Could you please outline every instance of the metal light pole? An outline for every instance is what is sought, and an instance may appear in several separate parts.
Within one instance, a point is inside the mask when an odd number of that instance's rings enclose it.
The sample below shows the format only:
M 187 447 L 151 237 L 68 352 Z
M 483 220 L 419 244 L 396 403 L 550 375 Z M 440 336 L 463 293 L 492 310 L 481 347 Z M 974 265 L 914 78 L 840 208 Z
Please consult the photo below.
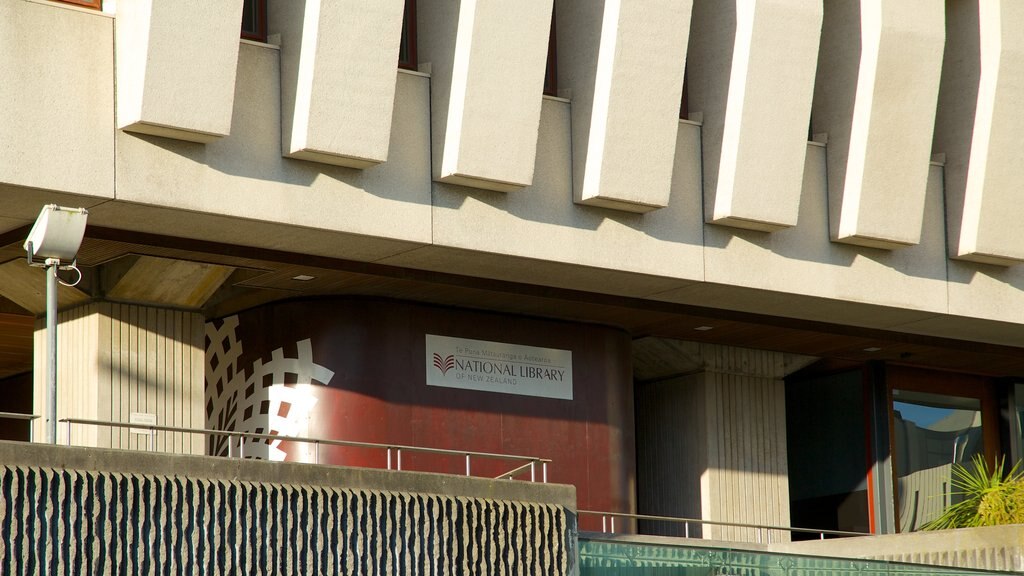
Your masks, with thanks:
M 57 272 L 60 260 L 46 258 L 44 269 L 47 277 L 46 288 L 46 322 L 47 344 L 47 387 L 46 442 L 50 444 L 57 444 L 57 386 L 56 382 L 57 368 Z
M 76 265 L 77 253 L 84 236 L 88 212 L 83 208 L 66 208 L 51 204 L 43 207 L 24 245 L 30 266 L 43 267 L 46 277 L 47 384 L 46 397 L 47 408 L 45 418 L 47 443 L 57 444 L 57 282 L 73 287 L 81 280 L 81 274 Z M 57 269 L 68 269 L 78 271 L 78 279 L 72 284 L 67 284 L 57 278 Z

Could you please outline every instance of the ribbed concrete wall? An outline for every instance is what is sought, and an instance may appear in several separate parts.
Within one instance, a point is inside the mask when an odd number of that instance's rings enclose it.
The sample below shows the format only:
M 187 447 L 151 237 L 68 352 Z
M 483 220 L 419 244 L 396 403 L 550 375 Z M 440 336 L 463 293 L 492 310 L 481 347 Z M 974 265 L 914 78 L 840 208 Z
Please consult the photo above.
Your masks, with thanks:
M 107 302 L 96 302 L 60 313 L 58 331 L 58 418 L 96 419 L 104 421 L 129 422 L 132 412 L 154 414 L 158 425 L 204 429 L 203 398 L 203 317 L 195 312 Z M 203 436 L 161 432 L 151 439 L 143 434 L 131 434 L 128 429 L 73 425 L 70 440 L 73 445 L 156 450 L 177 453 L 204 453 Z M 46 335 L 41 323 L 35 334 L 34 413 L 45 414 Z M 40 418 L 35 425 L 35 438 L 45 439 L 43 422 Z M 58 442 L 67 443 L 67 428 L 62 423 L 58 427 Z
M 783 355 L 771 352 L 708 346 L 704 354 L 709 368 L 705 387 L 708 453 L 707 467 L 702 480 L 704 518 L 708 519 L 760 525 L 789 525 L 788 461 L 786 447 L 785 392 L 779 369 Z M 758 535 L 754 529 L 715 527 L 707 530 L 704 535 L 717 539 L 744 541 L 756 541 Z M 788 538 L 788 534 L 781 532 L 770 535 L 773 541 Z
M 680 357 L 669 361 L 694 373 L 665 381 L 637 384 L 638 500 L 640 513 L 759 525 L 786 526 L 790 524 L 784 376 L 805 364 L 808 358 L 763 351 L 695 343 L 679 351 Z M 702 531 L 691 525 L 689 535 L 736 542 L 783 541 L 790 537 L 786 532 L 731 527 L 707 526 Z M 643 525 L 652 534 L 683 535 L 683 526 L 654 522 Z
M 58 467 L 4 465 L 0 470 L 0 574 L 367 574 L 545 574 L 568 574 L 575 564 L 574 516 L 558 503 L 503 499 L 524 483 L 489 481 L 452 482 L 455 488 L 446 495 L 414 491 L 414 485 L 444 488 L 449 484 L 443 476 L 392 473 L 391 478 L 407 476 L 404 488 L 385 477 L 322 467 L 248 463 L 212 458 L 164 456 L 162 468 L 180 468 L 181 474 L 155 474 L 115 471 L 141 468 L 128 462 L 135 454 L 69 449 L 78 466 Z M 35 448 L 45 460 L 60 460 L 67 455 L 53 448 L 4 445 L 0 450 L 22 461 Z M 278 477 L 277 466 L 300 473 L 292 479 L 321 478 L 330 482 L 301 481 L 294 483 L 259 481 L 252 476 Z M 112 470 L 87 470 L 98 462 Z M 159 462 L 162 457 L 151 455 L 142 464 Z

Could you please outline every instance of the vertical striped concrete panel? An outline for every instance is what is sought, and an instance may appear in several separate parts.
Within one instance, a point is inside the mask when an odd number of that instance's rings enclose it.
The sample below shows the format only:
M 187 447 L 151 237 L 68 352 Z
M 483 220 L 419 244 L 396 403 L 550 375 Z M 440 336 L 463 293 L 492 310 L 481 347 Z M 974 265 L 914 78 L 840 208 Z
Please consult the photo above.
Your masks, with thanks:
M 556 15 L 559 50 L 559 86 L 569 90 L 572 98 L 573 179 L 575 202 L 634 212 L 645 212 L 666 206 L 669 202 L 692 6 L 691 0 L 575 0 L 559 4 Z
M 746 524 L 789 526 L 788 458 L 786 444 L 784 376 L 814 360 L 806 357 L 756 350 L 701 344 L 699 356 L 704 371 L 682 377 L 637 386 L 638 501 L 640 512 Z M 690 526 L 690 535 L 709 539 L 754 542 L 781 542 L 789 540 L 788 532 L 708 525 L 702 529 Z M 653 534 L 684 535 L 684 526 L 652 522 L 645 525 Z
M 831 235 L 835 241 L 888 249 L 920 243 L 943 50 L 945 41 L 945 9 L 942 0 L 842 0 L 826 3 L 812 118 L 812 133 L 827 133 L 828 174 Z
M 125 304 L 100 302 L 60 312 L 58 332 L 58 416 L 119 422 L 129 422 L 132 411 L 154 414 L 159 425 L 204 429 L 205 421 L 202 411 L 203 381 L 203 318 L 197 313 Z M 161 432 L 152 437 L 132 433 L 126 428 L 97 427 L 79 424 L 71 427 L 70 443 L 74 445 L 200 454 L 204 452 L 204 439 L 201 435 Z M 41 415 L 45 410 L 45 328 L 36 330 L 35 390 L 34 411 Z M 37 441 L 46 438 L 42 420 L 35 423 L 34 433 Z M 68 440 L 66 424 L 58 427 L 58 440 L 64 444 Z
M 798 213 L 817 58 L 823 11 L 821 0 L 695 0 L 689 50 L 688 90 L 690 113 L 703 115 L 702 145 L 704 164 L 705 219 L 710 222 L 743 228 L 772 231 L 796 225 Z
M 419 59 L 431 72 L 433 176 L 440 181 L 506 192 L 517 190 L 533 182 L 547 50 L 553 0 L 512 3 L 495 0 L 434 0 L 417 6 Z
M 96 305 L 89 304 L 59 313 L 57 335 L 57 420 L 68 417 L 95 419 L 98 415 L 95 399 L 100 392 L 96 364 L 98 351 Z M 47 352 L 48 341 L 44 322 L 41 318 L 37 323 L 34 336 L 33 413 L 44 416 L 33 423 L 33 438 L 41 443 L 46 440 L 45 418 L 48 410 L 47 387 Z M 82 445 L 96 445 L 98 435 L 96 430 L 89 427 L 79 427 L 71 429 L 70 443 Z M 57 432 L 58 442 L 63 444 L 69 441 L 67 425 L 58 423 Z
M 707 369 L 705 376 L 705 404 L 707 427 L 707 467 L 702 480 L 703 519 L 752 524 L 789 526 L 788 458 L 786 449 L 785 394 L 781 371 L 783 355 L 771 352 L 706 345 L 704 353 Z M 788 532 L 759 533 L 753 529 L 729 527 L 709 527 L 704 530 L 704 538 L 739 541 L 786 541 L 789 537 Z
M 387 160 L 396 87 L 397 64 L 405 0 L 343 0 L 337 1 L 305 0 L 269 3 L 271 32 L 281 34 L 282 148 L 285 156 L 337 165 L 365 168 Z
M 643 514 L 696 518 L 701 518 L 701 475 L 707 466 L 707 446 L 705 431 L 708 424 L 705 402 L 704 375 L 697 374 L 663 381 L 636 385 L 637 483 L 638 513 Z M 640 527 L 643 533 L 671 536 L 684 536 L 688 532 L 682 524 L 659 522 L 643 522 Z M 698 537 L 702 534 L 700 526 L 689 526 L 690 537 Z
M 548 504 L 372 490 L 98 472 L 5 466 L 0 469 L 0 572 L 7 574 L 200 574 L 208 575 L 265 574 L 461 575 L 465 574 L 568 575 L 575 562 L 570 537 L 575 531 L 575 518 L 562 507 Z
M 1024 24 L 1024 4 L 1012 1 L 960 0 L 947 3 L 947 47 L 943 67 L 934 151 L 946 155 L 946 187 L 950 250 L 957 258 L 999 265 L 1010 265 L 1024 260 L 1024 231 L 1019 224 L 1024 218 L 1024 204 L 1020 200 L 1024 175 L 1024 148 L 1020 144 L 1020 135 L 1024 129 L 1024 117 L 1018 113 L 1018 104 L 1024 97 L 1024 39 L 1019 32 Z
M 217 2 L 198 0 L 118 0 L 117 8 L 115 52 L 116 60 L 117 126 L 125 130 L 198 142 L 208 142 L 228 134 L 231 124 L 241 16 L 243 0 L 221 0 Z

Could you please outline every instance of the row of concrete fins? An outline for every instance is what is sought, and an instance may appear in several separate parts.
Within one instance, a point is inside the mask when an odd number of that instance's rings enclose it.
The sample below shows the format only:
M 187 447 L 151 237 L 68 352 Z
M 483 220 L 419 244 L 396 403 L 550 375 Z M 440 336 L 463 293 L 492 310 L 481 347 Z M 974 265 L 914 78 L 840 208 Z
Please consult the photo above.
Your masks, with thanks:
M 772 232 L 796 225 L 808 135 L 827 146 L 831 237 L 838 241 L 891 250 L 920 243 L 929 162 L 944 161 L 946 200 L 956 257 L 1006 266 L 1024 260 L 1024 243 L 1014 230 L 1024 217 L 1024 203 L 1017 198 L 1024 172 L 1019 152 L 1024 116 L 1015 105 L 1024 95 L 1024 2 L 977 0 L 735 0 L 535 0 L 511 3 L 491 0 L 431 0 L 417 10 L 419 63 L 431 78 L 433 179 L 510 193 L 532 184 L 551 19 L 556 18 L 558 92 L 571 100 L 575 202 L 643 213 L 668 206 L 685 72 L 691 121 L 700 122 L 706 221 L 718 224 Z M 270 2 L 271 39 L 281 45 L 283 154 L 290 157 L 362 169 L 387 161 L 405 0 Z M 203 3 L 126 0 L 116 8 L 117 125 L 125 130 L 201 142 L 227 136 L 231 124 L 242 0 Z

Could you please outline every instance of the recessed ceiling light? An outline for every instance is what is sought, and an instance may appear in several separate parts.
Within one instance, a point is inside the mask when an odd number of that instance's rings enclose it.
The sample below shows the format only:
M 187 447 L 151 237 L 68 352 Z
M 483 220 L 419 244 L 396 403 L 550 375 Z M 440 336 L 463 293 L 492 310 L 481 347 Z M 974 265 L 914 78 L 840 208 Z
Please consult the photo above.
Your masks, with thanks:
M 695 328 L 694 329 L 694 330 L 699 331 L 706 331 L 713 330 L 713 327 L 704 325 L 705 326 L 699 326 Z
M 878 347 L 867 347 L 869 348 L 864 348 L 863 351 L 868 352 L 877 352 L 882 350 L 882 348 Z
M 309 275 L 303 274 L 292 277 L 292 280 L 301 281 L 307 281 L 315 279 L 317 277 Z

